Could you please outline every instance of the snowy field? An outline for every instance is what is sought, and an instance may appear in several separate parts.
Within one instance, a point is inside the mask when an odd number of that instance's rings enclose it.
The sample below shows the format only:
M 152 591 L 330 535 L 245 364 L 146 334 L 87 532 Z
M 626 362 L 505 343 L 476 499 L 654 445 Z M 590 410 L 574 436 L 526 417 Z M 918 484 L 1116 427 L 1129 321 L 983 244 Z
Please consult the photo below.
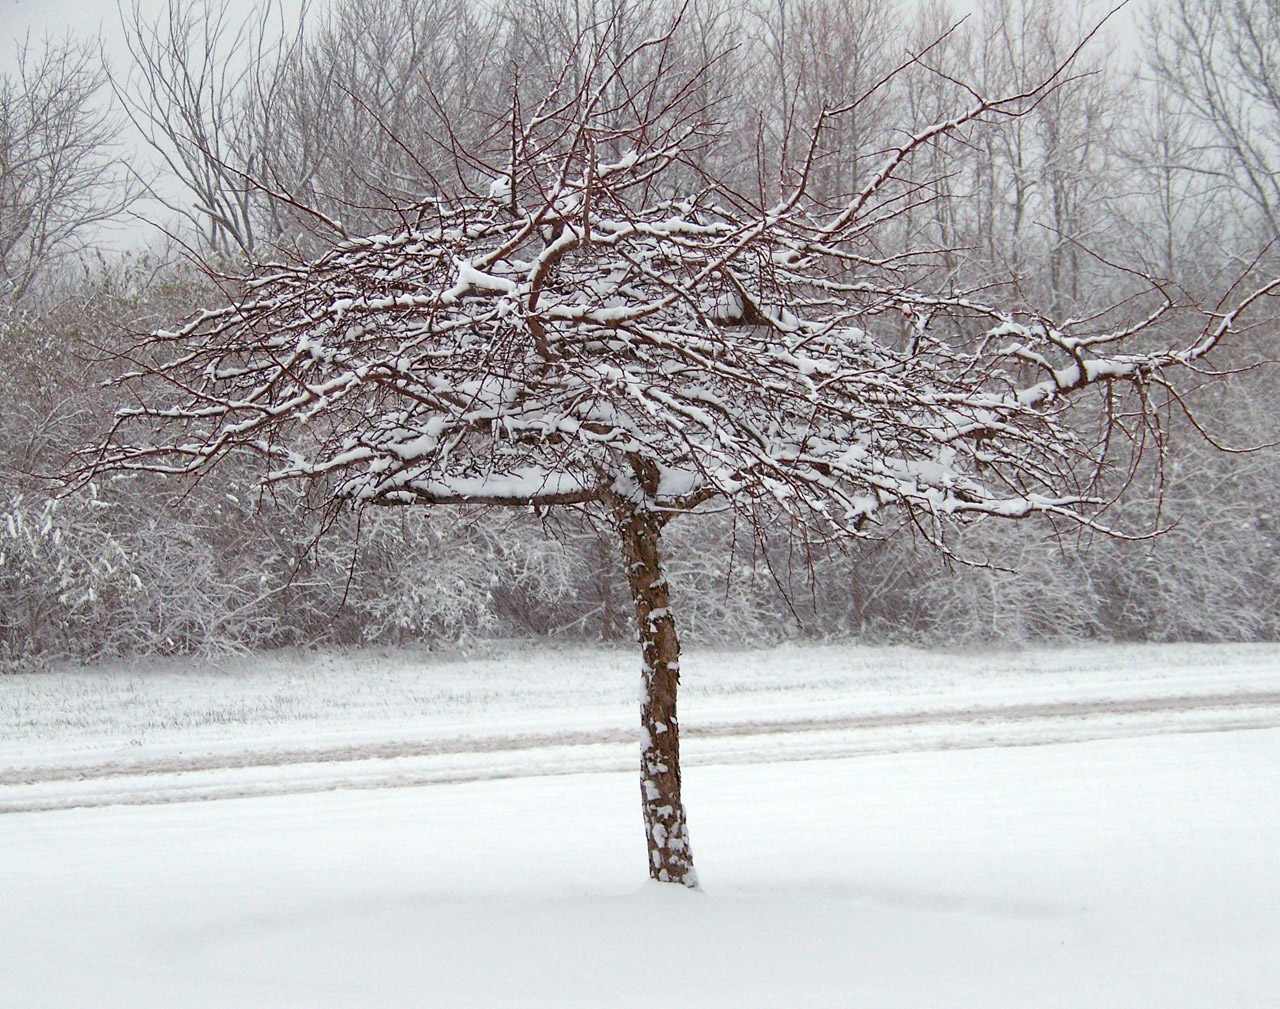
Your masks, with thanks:
M 713 1007 L 1277 1007 L 1280 991 L 1280 649 L 1269 646 L 1098 648 L 975 655 L 841 646 L 688 654 L 685 671 L 686 794 L 703 894 L 646 884 L 635 762 L 635 660 L 630 652 L 503 645 L 468 656 L 278 656 L 208 668 L 123 668 L 0 678 L 0 1007 L 100 1007 Z

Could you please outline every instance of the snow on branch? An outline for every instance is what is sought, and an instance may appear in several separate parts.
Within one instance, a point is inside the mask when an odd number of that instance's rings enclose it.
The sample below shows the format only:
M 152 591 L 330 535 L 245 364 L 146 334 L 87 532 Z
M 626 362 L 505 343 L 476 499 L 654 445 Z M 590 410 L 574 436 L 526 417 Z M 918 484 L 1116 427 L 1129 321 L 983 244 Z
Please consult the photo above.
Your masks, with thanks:
M 1038 89 L 1003 99 L 978 98 L 969 111 L 912 134 L 843 206 L 829 209 L 810 197 L 807 169 L 782 201 L 764 211 L 690 165 L 716 134 L 711 110 L 693 101 L 699 69 L 674 84 L 667 72 L 642 75 L 641 58 L 667 41 L 647 39 L 619 61 L 597 59 L 562 79 L 531 116 L 512 125 L 511 163 L 461 197 L 426 200 L 389 233 L 341 241 L 313 261 L 264 265 L 241 281 L 233 303 L 141 340 L 126 380 L 137 394 L 75 473 L 81 481 L 104 471 L 198 472 L 233 450 L 263 455 L 269 481 L 325 479 L 334 497 L 358 503 L 574 504 L 609 498 L 676 512 L 718 497 L 744 509 L 763 499 L 833 532 L 857 535 L 885 506 L 903 507 L 932 523 L 944 516 L 1052 514 L 1087 522 L 1102 498 L 1094 480 L 1122 434 L 1140 445 L 1152 387 L 1213 352 L 1248 306 L 1280 286 L 1275 280 L 1202 324 L 1153 281 L 1139 317 L 1056 323 L 956 293 L 921 290 L 904 279 L 903 258 L 879 254 L 873 225 L 892 219 L 896 178 L 920 146 L 942 142 L 990 115 L 1015 115 L 1037 99 Z M 1095 407 L 1073 415 L 1068 405 L 1089 389 L 1104 390 Z

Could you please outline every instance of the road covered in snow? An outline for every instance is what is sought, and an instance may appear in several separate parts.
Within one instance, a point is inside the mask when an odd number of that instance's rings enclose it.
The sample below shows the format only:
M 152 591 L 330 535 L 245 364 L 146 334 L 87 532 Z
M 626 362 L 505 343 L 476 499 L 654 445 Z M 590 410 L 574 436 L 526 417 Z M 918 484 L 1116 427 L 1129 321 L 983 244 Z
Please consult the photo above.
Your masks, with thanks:
M 60 672 L 1 681 L 0 812 L 214 799 L 353 788 L 368 789 L 569 773 L 630 770 L 637 758 L 632 657 L 629 651 L 581 648 L 547 649 L 494 646 L 478 658 L 363 654 L 325 657 L 279 656 L 258 666 L 240 661 L 215 667 Z M 1155 734 L 1280 726 L 1280 650 L 1255 645 L 1196 649 L 1146 647 L 998 653 L 974 657 L 910 650 L 826 646 L 749 652 L 694 653 L 687 662 L 683 757 L 688 766 L 776 762 L 924 750 L 1043 744 Z
M 629 650 L 493 645 L 470 655 L 275 656 L 211 666 L 70 670 L 0 679 L 0 1002 L 8 1007 L 399 1007 L 683 1006 L 1266 1007 L 1280 1004 L 1280 647 L 1085 647 L 973 655 L 837 646 L 688 654 L 684 674 L 685 789 L 704 894 L 647 885 L 636 786 L 635 661 Z M 661 993 L 648 983 L 660 963 Z

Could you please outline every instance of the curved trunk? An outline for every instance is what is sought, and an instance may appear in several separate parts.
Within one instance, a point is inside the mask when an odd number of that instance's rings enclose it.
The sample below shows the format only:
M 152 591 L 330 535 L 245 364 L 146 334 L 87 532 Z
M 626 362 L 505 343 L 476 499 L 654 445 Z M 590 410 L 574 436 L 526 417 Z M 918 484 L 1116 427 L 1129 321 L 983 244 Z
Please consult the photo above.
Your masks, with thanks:
M 642 655 L 641 760 L 641 789 L 651 877 L 658 881 L 679 883 L 697 888 L 681 791 L 678 726 L 676 706 L 679 677 L 679 643 L 669 607 L 669 591 L 660 558 L 660 517 L 628 502 L 618 504 L 616 512 L 627 579 L 634 600 Z

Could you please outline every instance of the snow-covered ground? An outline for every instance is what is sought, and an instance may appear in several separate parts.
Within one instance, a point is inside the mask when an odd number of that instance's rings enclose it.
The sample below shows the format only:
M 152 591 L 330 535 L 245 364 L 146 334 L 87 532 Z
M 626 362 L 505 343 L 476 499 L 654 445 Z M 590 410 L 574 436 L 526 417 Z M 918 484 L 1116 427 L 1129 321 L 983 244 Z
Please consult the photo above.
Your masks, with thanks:
M 506 645 L 467 656 L 279 656 L 207 669 L 114 669 L 0 678 L 0 1007 L 575 1007 L 675 1006 L 1274 1007 L 1280 994 L 1280 648 L 1092 648 L 978 655 L 834 646 L 685 656 L 686 797 L 704 894 L 646 885 L 635 763 L 635 661 L 630 652 Z

